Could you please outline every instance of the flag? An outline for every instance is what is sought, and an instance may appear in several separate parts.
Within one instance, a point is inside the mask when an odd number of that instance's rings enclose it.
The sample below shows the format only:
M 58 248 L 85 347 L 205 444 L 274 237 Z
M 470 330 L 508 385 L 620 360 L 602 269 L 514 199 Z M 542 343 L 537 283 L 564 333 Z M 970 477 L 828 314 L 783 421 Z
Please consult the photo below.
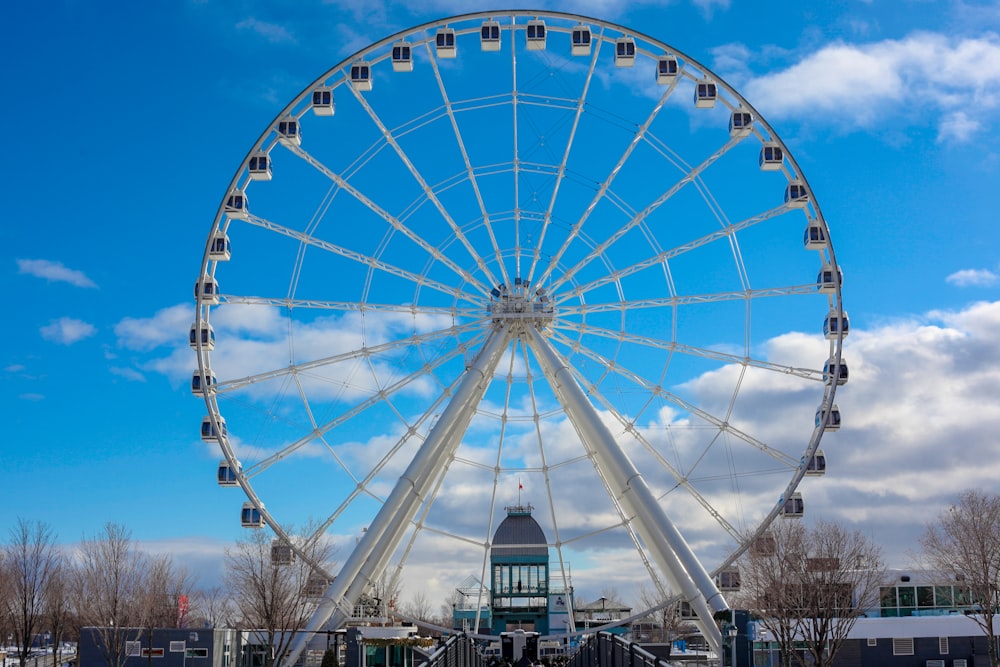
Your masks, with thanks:
M 523 490 L 523 485 L 519 480 L 519 490 Z

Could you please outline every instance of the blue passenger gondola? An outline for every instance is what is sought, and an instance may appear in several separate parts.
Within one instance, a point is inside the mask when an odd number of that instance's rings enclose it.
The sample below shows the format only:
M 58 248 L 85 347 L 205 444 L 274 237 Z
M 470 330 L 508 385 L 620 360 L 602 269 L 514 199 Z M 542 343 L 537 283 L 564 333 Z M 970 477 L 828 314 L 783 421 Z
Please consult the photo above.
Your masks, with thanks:
M 408 72 L 413 71 L 412 44 L 402 41 L 393 45 L 391 58 L 393 71 L 400 72 Z
M 250 502 L 244 502 L 241 512 L 241 526 L 248 528 L 260 528 L 264 527 L 265 523 L 264 519 L 259 510 Z
M 571 55 L 578 56 L 589 55 L 591 51 L 591 47 L 592 37 L 590 27 L 580 24 L 572 29 L 571 34 Z
M 630 37 L 621 37 L 616 40 L 615 61 L 616 67 L 631 67 L 635 64 L 636 50 L 636 45 L 634 39 Z
M 196 282 L 194 288 L 194 298 L 202 304 L 215 305 L 219 305 L 219 286 L 217 281 L 211 276 L 204 276 Z
M 481 40 L 481 50 L 486 51 L 494 52 L 501 50 L 501 39 L 500 24 L 494 20 L 487 20 L 482 23 L 480 32 Z
M 301 145 L 301 130 L 298 120 L 292 117 L 286 117 L 278 122 L 277 127 L 278 140 L 284 145 L 291 147 L 296 147 Z
M 313 92 L 312 97 L 312 109 L 315 115 L 320 116 L 333 116 L 335 113 L 335 101 L 334 94 L 331 88 L 325 86 L 316 88 Z
M 210 416 L 205 416 L 202 421 L 201 426 L 201 440 L 208 442 L 215 442 L 219 441 L 220 437 L 225 437 L 227 433 L 225 418 L 220 415 L 216 415 L 217 429 Z
M 259 151 L 250 156 L 248 163 L 248 170 L 250 178 L 254 180 L 269 181 L 272 177 L 271 161 L 267 152 Z
M 192 349 L 197 350 L 200 348 L 205 351 L 213 351 L 215 343 L 215 336 L 214 331 L 210 324 L 203 322 L 199 328 L 197 323 L 192 324 L 189 333 L 189 344 Z
M 656 82 L 661 85 L 666 85 L 672 83 L 677 77 L 679 70 L 679 65 L 676 57 L 667 53 L 657 59 Z
M 214 372 L 210 369 L 206 369 L 203 383 L 201 371 L 194 370 L 191 381 L 191 393 L 198 396 L 203 396 L 207 390 L 211 390 L 215 385 L 217 380 Z
M 438 29 L 435 35 L 435 39 L 436 53 L 439 58 L 455 58 L 457 55 L 456 36 L 455 29 L 444 27 Z
M 544 50 L 546 46 L 546 27 L 544 21 L 537 19 L 532 19 L 528 21 L 526 28 L 526 45 L 528 50 Z
M 783 149 L 777 144 L 769 141 L 762 146 L 759 157 L 759 166 L 762 171 L 775 171 L 780 170 L 783 164 Z
M 702 79 L 695 84 L 694 98 L 695 108 L 709 108 L 714 107 L 717 97 L 717 87 L 716 83 L 707 79 Z
M 219 486 L 228 487 L 238 486 L 238 473 L 237 468 L 233 468 L 227 460 L 223 460 L 219 462 L 217 470 L 217 481 Z

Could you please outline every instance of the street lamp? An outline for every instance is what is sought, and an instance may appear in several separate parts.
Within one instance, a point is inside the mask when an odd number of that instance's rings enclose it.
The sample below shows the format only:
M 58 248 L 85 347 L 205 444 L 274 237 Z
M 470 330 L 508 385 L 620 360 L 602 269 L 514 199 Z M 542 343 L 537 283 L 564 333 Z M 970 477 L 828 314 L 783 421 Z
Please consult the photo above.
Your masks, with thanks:
M 731 641 L 731 659 L 730 663 L 731 667 L 737 667 L 737 663 L 736 654 L 737 656 L 736 644 L 738 633 L 738 629 L 735 624 L 731 624 L 728 629 L 728 634 Z

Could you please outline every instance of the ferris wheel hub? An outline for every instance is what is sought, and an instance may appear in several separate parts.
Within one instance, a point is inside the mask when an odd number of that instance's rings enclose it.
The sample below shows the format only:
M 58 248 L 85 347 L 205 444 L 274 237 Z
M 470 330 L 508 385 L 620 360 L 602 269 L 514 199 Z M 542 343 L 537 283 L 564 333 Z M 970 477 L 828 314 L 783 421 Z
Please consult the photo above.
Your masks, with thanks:
M 533 292 L 529 281 L 522 282 L 520 278 L 516 278 L 514 286 L 509 287 L 503 282 L 491 290 L 491 299 L 488 305 L 488 312 L 495 323 L 514 320 L 532 324 L 537 327 L 544 327 L 552 322 L 554 315 L 554 306 L 545 288 L 537 288 Z

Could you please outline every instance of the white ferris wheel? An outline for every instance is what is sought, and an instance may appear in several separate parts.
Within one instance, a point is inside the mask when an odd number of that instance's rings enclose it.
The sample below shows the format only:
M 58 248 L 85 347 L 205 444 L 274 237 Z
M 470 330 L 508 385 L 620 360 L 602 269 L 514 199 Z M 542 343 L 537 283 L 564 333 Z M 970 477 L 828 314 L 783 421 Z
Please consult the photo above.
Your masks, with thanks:
M 325 72 L 286 106 L 256 140 L 231 181 L 211 227 L 196 286 L 197 312 L 190 339 L 198 360 L 191 387 L 207 405 L 201 436 L 221 449 L 218 482 L 244 490 L 243 526 L 272 528 L 278 542 L 309 557 L 291 533 L 311 518 L 314 539 L 330 535 L 344 543 L 337 572 L 314 566 L 330 582 L 312 624 L 339 624 L 371 581 L 389 575 L 404 586 L 427 577 L 429 565 L 458 582 L 471 573 L 488 583 L 490 539 L 514 498 L 529 502 L 550 543 L 552 581 L 628 574 L 659 592 L 688 601 L 709 641 L 719 641 L 711 615 L 727 605 L 718 588 L 720 575 L 778 516 L 802 516 L 801 480 L 826 470 L 821 437 L 841 424 L 833 394 L 848 377 L 840 349 L 849 324 L 841 302 L 841 276 L 825 221 L 801 170 L 779 137 L 746 99 L 700 63 L 657 39 L 606 21 L 556 12 L 473 13 L 420 25 L 368 46 Z

